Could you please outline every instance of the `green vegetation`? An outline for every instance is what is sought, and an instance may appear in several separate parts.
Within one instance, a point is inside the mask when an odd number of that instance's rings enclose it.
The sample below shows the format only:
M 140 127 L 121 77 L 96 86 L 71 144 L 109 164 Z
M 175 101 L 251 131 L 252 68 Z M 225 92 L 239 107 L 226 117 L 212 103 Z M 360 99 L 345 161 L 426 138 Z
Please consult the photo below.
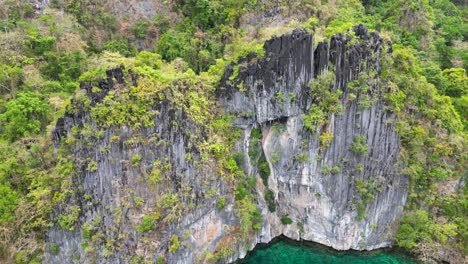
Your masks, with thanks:
M 352 152 L 357 155 L 362 155 L 366 153 L 367 153 L 368 149 L 367 140 L 365 136 L 355 136 L 351 145 L 351 152 Z
M 134 198 L 135 207 L 137 208 L 141 208 L 142 207 L 144 203 L 144 199 L 138 196 L 137 196 L 135 197 Z
M 269 165 L 265 157 L 263 155 L 258 162 L 259 174 L 263 181 L 266 186 L 268 185 L 268 177 L 269 177 L 271 172 L 270 169 Z
M 63 214 L 59 216 L 59 223 L 62 228 L 70 230 L 74 230 L 75 226 L 76 222 L 77 223 L 79 215 L 81 210 L 80 207 L 75 205 L 76 206 L 72 206 L 68 209 L 70 210 L 67 214 Z
M 138 166 L 140 163 L 142 158 L 141 155 L 137 154 L 133 155 L 133 156 L 131 161 L 133 166 Z
M 225 197 L 222 197 L 218 199 L 217 204 L 217 208 L 220 210 L 222 210 L 227 204 Z
M 340 167 L 335 165 L 336 166 L 333 166 L 330 172 L 333 174 L 338 174 L 340 171 Z
M 299 231 L 300 236 L 302 236 L 304 233 L 304 223 L 302 222 L 298 222 L 296 223 Z
M 95 172 L 97 170 L 98 166 L 97 162 L 95 161 L 90 161 L 88 164 L 87 169 L 86 167 L 87 171 L 91 172 Z
M 280 158 L 279 154 L 277 153 L 272 153 L 271 156 L 271 160 L 272 164 L 277 164 L 279 162 Z
M 104 131 L 126 126 L 138 131 L 155 126 L 155 102 L 167 100 L 178 109 L 182 109 L 192 123 L 211 136 L 204 138 L 195 132 L 190 143 L 202 157 L 202 163 L 190 152 L 186 158 L 201 168 L 208 163 L 234 192 L 236 214 L 240 220 L 240 231 L 233 241 L 241 241 L 260 229 L 262 220 L 257 206 L 256 178 L 245 175 L 241 157 L 232 154 L 233 144 L 240 132 L 230 127 L 231 117 L 221 115 L 215 100 L 214 92 L 227 64 L 253 53 L 260 57 L 264 56 L 263 41 L 272 35 L 289 31 L 294 27 L 301 27 L 314 32 L 316 42 L 335 33 L 347 31 L 361 22 L 393 42 L 393 55 L 385 57 L 380 74 L 372 70 L 360 73 L 358 79 L 347 84 L 350 93 L 348 98 L 342 98 L 341 91 L 331 92 L 335 77 L 332 71 L 323 71 L 309 85 L 313 102 L 308 113 L 302 115 L 305 130 L 320 134 L 320 151 L 326 151 L 334 136 L 327 131 L 330 114 L 341 114 L 342 100 L 356 100 L 361 109 L 370 107 L 380 95 L 384 98 L 389 111 L 393 112 L 402 147 L 400 154 L 404 174 L 409 177 L 409 191 L 406 211 L 397 239 L 398 246 L 414 251 L 441 245 L 466 253 L 467 229 L 466 190 L 442 191 L 449 182 L 458 182 L 466 171 L 466 143 L 468 127 L 468 58 L 466 47 L 468 32 L 466 25 L 467 7 L 460 1 L 438 0 L 425 1 L 383 0 L 355 1 L 280 1 L 278 11 L 290 26 L 278 30 L 262 20 L 254 26 L 248 24 L 249 18 L 273 8 L 268 1 L 197 0 L 165 2 L 167 9 L 151 18 L 131 13 L 121 18 L 109 1 L 50 1 L 50 6 L 39 14 L 27 1 L 5 0 L 0 6 L 0 229 L 4 238 L 0 243 L 0 262 L 39 263 L 46 249 L 44 235 L 49 227 L 57 224 L 66 230 L 75 230 L 80 224 L 81 205 L 66 202 L 82 198 L 92 204 L 92 194 L 81 194 L 72 181 L 75 173 L 98 171 L 96 157 L 76 161 L 73 148 L 92 147 L 93 140 L 104 140 Z M 177 222 L 183 212 L 181 201 L 188 200 L 189 192 L 177 194 L 164 194 L 154 211 L 142 218 L 136 229 L 144 235 L 149 235 L 161 226 Z M 138 85 L 134 88 L 126 77 L 127 85 L 107 94 L 101 103 L 91 107 L 91 101 L 79 87 L 80 80 L 93 83 L 106 78 L 105 70 L 123 65 L 125 74 L 131 72 L 138 75 Z M 88 110 L 95 126 L 73 127 L 58 149 L 53 148 L 51 125 L 65 113 L 76 113 L 81 109 Z M 145 160 L 138 154 L 128 157 L 130 165 L 138 167 L 150 186 L 157 188 L 173 172 L 171 163 L 163 159 L 155 161 L 150 171 L 143 171 Z M 255 128 L 251 134 L 249 149 L 250 163 L 256 166 L 266 186 L 271 172 L 261 147 L 262 132 Z M 365 218 L 365 207 L 373 198 L 376 189 L 375 182 L 358 180 L 354 183 L 361 197 L 357 205 L 358 219 Z M 95 225 L 84 223 L 82 227 L 84 237 L 89 241 L 82 246 L 89 253 L 97 242 L 106 243 L 106 255 L 115 245 L 95 232 Z M 156 138 L 130 138 L 123 142 L 117 133 L 110 140 L 112 145 L 169 144 Z M 369 151 L 365 137 L 359 136 L 353 139 L 351 150 L 355 155 L 364 155 Z M 267 188 L 264 195 L 270 211 L 276 211 L 273 191 Z M 323 165 L 323 175 L 339 173 L 340 166 Z M 179 236 L 171 237 L 169 251 L 174 252 L 180 247 Z M 222 258 L 228 256 L 233 249 L 223 245 L 215 256 Z M 275 100 L 297 100 L 296 95 L 276 93 Z M 52 211 L 65 202 L 57 219 L 51 219 Z M 224 208 L 229 200 L 221 197 L 216 201 L 218 209 Z M 371 91 L 373 81 L 382 88 L 383 96 Z M 307 162 L 309 156 L 301 154 L 296 157 L 297 162 Z M 61 249 L 57 245 L 50 245 L 50 252 L 57 255 Z M 273 165 L 281 155 L 276 152 L 270 159 Z M 242 69 L 236 64 L 232 81 Z M 97 94 L 104 91 L 95 86 L 90 93 Z M 348 45 L 355 45 L 359 39 L 353 36 Z M 365 168 L 359 163 L 355 170 L 362 173 Z M 136 210 L 143 206 L 135 197 Z
M 314 133 L 317 128 L 327 127 L 329 121 L 328 118 L 330 114 L 340 114 L 342 110 L 342 105 L 340 99 L 342 91 L 338 89 L 334 92 L 330 92 L 334 84 L 335 76 L 332 71 L 324 71 L 314 79 L 313 79 L 309 85 L 311 92 L 311 96 L 314 101 L 309 110 L 309 113 L 301 116 L 304 121 L 304 128 Z M 326 141 L 331 141 L 333 134 L 328 134 L 323 137 L 324 143 L 330 143 Z
M 441 223 L 434 223 L 429 215 L 426 211 L 419 210 L 411 212 L 405 215 L 402 220 L 402 224 L 400 228 L 400 231 L 397 237 L 397 241 L 398 245 L 408 250 L 415 249 L 419 243 L 432 243 L 434 239 L 435 239 L 443 243 L 447 243 L 449 238 L 456 236 L 457 234 L 458 225 L 451 223 L 439 224 Z
M 148 181 L 151 185 L 155 185 L 160 182 L 161 182 L 164 175 L 171 170 L 172 166 L 171 163 L 167 162 L 163 164 L 161 160 L 155 160 L 157 161 L 153 162 L 153 167 L 151 172 L 149 176 L 148 177 Z
M 309 158 L 307 154 L 303 153 L 298 155 L 297 156 L 296 158 L 297 162 L 302 163 L 306 162 Z
M 51 253 L 54 255 L 58 255 L 60 251 L 60 249 L 59 245 L 55 244 L 52 244 L 50 248 Z
M 355 180 L 355 187 L 361 196 L 359 201 L 358 204 L 358 214 L 356 220 L 359 221 L 363 220 L 363 219 L 366 215 L 365 209 L 367 204 L 369 204 L 374 198 L 375 197 L 373 193 L 375 189 L 375 184 L 372 182 L 368 181 L 364 181 L 364 180 L 359 178 Z
M 0 221 L 3 222 L 9 222 L 13 220 L 14 219 L 14 215 L 13 213 L 18 203 L 19 197 L 20 197 L 18 193 L 11 189 L 11 187 L 7 185 L 0 185 L 0 192 L 1 196 L 0 201 Z
M 271 212 L 275 212 L 276 211 L 275 196 L 273 191 L 269 189 L 268 188 L 265 192 L 264 197 L 267 203 L 269 211 Z
M 364 170 L 364 165 L 362 163 L 358 163 L 360 164 L 357 164 L 356 169 L 358 172 L 363 172 Z
M 467 149 L 457 143 L 466 141 L 466 129 L 461 121 L 456 109 L 452 104 L 452 100 L 457 100 L 456 96 L 452 98 L 439 93 L 446 92 L 443 83 L 443 76 L 440 70 L 443 65 L 436 66 L 437 60 L 428 64 L 423 62 L 421 57 L 415 56 L 413 48 L 400 47 L 393 52 L 393 58 L 389 61 L 382 74 L 388 84 L 392 87 L 391 94 L 404 94 L 393 98 L 399 98 L 399 106 L 395 110 L 398 114 L 399 120 L 397 127 L 403 147 L 402 160 L 405 166 L 404 173 L 410 178 L 408 198 L 406 208 L 407 214 L 412 215 L 417 212 L 422 215 L 429 212 L 438 211 L 437 216 L 427 218 L 428 225 L 435 227 L 445 226 L 452 231 L 450 236 L 453 242 L 436 232 L 428 232 L 423 235 L 424 239 L 419 237 L 414 225 L 403 225 L 409 220 L 404 217 L 397 240 L 399 245 L 410 250 L 426 254 L 426 251 L 420 252 L 421 248 L 454 247 L 461 252 L 467 252 L 462 242 L 466 237 L 466 225 L 462 223 L 467 219 L 459 210 L 458 218 L 451 216 L 445 211 L 441 210 L 442 201 L 450 200 L 455 208 L 458 200 L 466 198 L 466 190 L 462 190 L 448 193 L 442 192 L 438 189 L 445 185 L 447 179 L 458 179 L 463 176 L 464 168 L 461 164 L 467 161 L 462 153 Z M 423 115 L 417 117 L 406 109 L 413 108 Z M 457 70 L 450 70 L 446 72 L 457 72 Z M 453 6 L 445 1 L 448 6 Z M 413 230 L 408 227 L 412 226 Z
M 164 259 L 162 257 L 158 257 L 157 262 L 157 264 L 164 264 Z
M 322 167 L 321 172 L 321 174 L 325 176 L 329 174 L 331 170 L 329 166 L 326 164 L 325 163 Z
M 10 141 L 14 141 L 20 138 L 41 132 L 49 122 L 50 105 L 44 99 L 44 97 L 37 93 L 26 92 L 22 93 L 18 93 L 16 99 L 10 100 L 5 106 L 5 111 L 0 116 L 0 120 L 3 124 L 1 131 L 4 138 Z
M 177 235 L 173 235 L 170 239 L 169 250 L 169 252 L 173 253 L 177 251 L 180 247 L 180 243 L 179 238 Z
M 154 230 L 155 226 L 154 227 L 153 220 L 148 216 L 144 216 L 143 219 L 142 223 L 136 228 L 138 232 L 148 232 Z
M 144 20 L 139 20 L 133 25 L 132 30 L 133 34 L 138 38 L 143 38 L 147 35 L 149 28 L 149 22 Z
M 327 133 L 325 132 L 321 134 L 319 138 L 320 144 L 320 151 L 322 152 L 326 150 L 330 145 L 332 142 L 334 136 L 333 133 Z
M 251 232 L 257 232 L 261 229 L 262 217 L 260 210 L 257 207 L 250 199 L 243 199 L 237 202 L 238 210 L 239 210 L 238 215 L 241 220 L 241 224 L 240 231 L 243 236 L 247 235 Z
M 286 215 L 282 215 L 280 219 L 281 219 L 281 223 L 284 225 L 287 225 L 292 224 L 292 220 Z
M 258 160 L 259 156 L 261 150 L 261 146 L 262 134 L 261 130 L 257 128 L 253 128 L 251 131 L 250 139 L 249 144 L 249 148 L 248 153 L 252 163 L 257 163 L 257 158 Z

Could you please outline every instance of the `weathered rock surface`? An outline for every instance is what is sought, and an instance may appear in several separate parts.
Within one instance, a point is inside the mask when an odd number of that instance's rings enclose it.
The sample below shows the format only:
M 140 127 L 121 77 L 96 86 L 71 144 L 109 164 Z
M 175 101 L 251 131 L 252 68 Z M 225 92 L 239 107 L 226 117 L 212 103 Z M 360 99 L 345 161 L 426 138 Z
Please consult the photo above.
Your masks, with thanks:
M 262 204 L 263 212 L 268 217 L 257 241 L 266 243 L 276 236 L 283 234 L 291 238 L 315 241 L 341 250 L 350 249 L 368 250 L 392 245 L 395 225 L 401 216 L 406 199 L 406 179 L 400 175 L 398 167 L 399 142 L 394 125 L 395 116 L 387 108 L 381 98 L 367 108 L 359 107 L 359 100 L 350 100 L 350 92 L 346 87 L 346 83 L 357 78 L 360 72 L 373 70 L 379 72 L 383 41 L 376 33 L 367 34 L 367 28 L 359 26 L 354 29 L 359 38 L 351 45 L 351 38 L 340 34 L 333 36 L 329 46 L 326 42 L 320 43 L 313 53 L 311 35 L 298 30 L 289 35 L 274 39 L 265 44 L 266 58 L 251 64 L 241 61 L 248 66 L 241 69 L 234 83 L 227 78 L 231 73 L 228 68 L 224 82 L 218 90 L 222 106 L 230 113 L 238 116 L 236 125 L 246 129 L 244 142 L 249 142 L 249 128 L 260 127 L 263 133 L 262 148 L 270 164 L 271 174 L 268 180 L 269 188 L 274 191 L 278 208 L 276 213 L 269 213 L 266 204 Z M 314 133 L 304 129 L 301 114 L 306 113 L 315 98 L 311 98 L 308 84 L 317 74 L 328 69 L 333 70 L 336 76 L 332 91 L 339 89 L 343 91 L 341 98 L 343 109 L 341 114 L 329 116 L 329 126 L 324 130 L 334 135 L 331 145 L 321 153 L 319 149 L 319 136 L 323 131 L 319 128 Z M 376 197 L 366 207 L 367 216 L 361 221 L 356 220 L 356 207 L 362 198 L 355 185 L 357 179 L 372 183 Z M 365 136 L 369 151 L 362 156 L 352 153 L 351 144 L 356 136 Z M 303 232 L 295 225 L 281 225 L 279 215 L 286 215 L 296 223 L 303 223 Z M 381 93 L 378 80 L 371 89 L 371 93 Z M 325 167 L 332 169 L 335 165 L 339 172 L 323 173 Z M 248 154 L 248 143 L 239 147 L 241 151 Z M 245 87 L 246 93 L 238 90 L 239 82 Z M 298 161 L 300 155 L 307 157 L 307 161 Z M 259 188 L 259 197 L 263 197 L 263 190 Z M 256 171 L 248 166 L 247 171 Z M 362 165 L 362 172 L 356 170 Z
M 264 219 L 261 231 L 251 238 L 250 250 L 259 242 L 265 243 L 282 234 L 290 238 L 314 241 L 342 250 L 350 249 L 369 250 L 392 245 L 396 224 L 401 216 L 406 198 L 406 178 L 400 174 L 398 165 L 399 143 L 394 124 L 396 118 L 386 106 L 378 76 L 369 80 L 369 90 L 355 99 L 346 84 L 363 72 L 379 72 L 381 57 L 385 56 L 384 41 L 375 33 L 368 34 L 366 28 L 355 27 L 356 36 L 335 35 L 330 42 L 320 42 L 315 50 L 312 35 L 296 29 L 292 34 L 272 39 L 265 44 L 265 58 L 257 58 L 253 55 L 227 67 L 216 96 L 224 112 L 235 116 L 234 125 L 243 131 L 236 145 L 237 151 L 244 156 L 244 171 L 250 175 L 258 175 L 258 168 L 249 156 L 251 129 L 260 128 L 262 132 L 261 151 L 268 162 L 271 173 L 268 178 L 268 188 L 258 176 L 258 204 Z M 62 214 L 72 205 L 80 207 L 78 228 L 70 231 L 57 226 L 51 228 L 47 235 L 49 251 L 54 244 L 61 250 L 55 254 L 47 254 L 44 263 L 128 263 L 133 255 L 158 257 L 163 256 L 167 263 L 194 263 L 208 251 L 213 251 L 219 243 L 229 241 L 229 226 L 235 226 L 239 221 L 234 212 L 232 189 L 212 170 L 199 165 L 200 155 L 188 157 L 187 153 L 206 138 L 206 133 L 187 119 L 184 112 L 163 99 L 153 107 L 158 113 L 154 128 L 119 127 L 105 130 L 103 135 L 89 142 L 83 137 L 72 151 L 77 167 L 71 188 L 74 192 L 67 204 L 57 209 L 57 215 Z M 316 132 L 305 129 L 302 115 L 321 99 L 312 97 L 309 84 L 318 74 L 330 69 L 335 72 L 336 79 L 329 89 L 333 91 L 341 90 L 342 113 L 328 115 L 328 125 L 317 127 Z M 134 230 L 160 201 L 166 199 L 168 193 L 177 195 L 176 207 L 164 209 L 179 221 L 162 223 L 157 233 L 147 236 Z M 93 126 L 88 113 L 84 110 L 70 113 L 57 122 L 55 137 L 57 143 L 72 133 L 73 127 Z M 127 84 L 121 69 L 108 71 L 108 79 L 99 81 L 100 93 L 93 94 L 90 84 L 83 84 L 92 104 L 100 102 L 107 92 Z M 161 160 L 157 165 L 171 164 L 162 173 L 162 181 L 155 186 L 149 185 L 148 176 L 154 168 L 154 160 Z M 359 136 L 364 137 L 369 149 L 361 156 L 350 150 L 354 139 Z M 355 187 L 358 181 L 366 183 L 369 192 L 373 197 L 370 202 L 362 204 L 363 193 Z M 172 254 L 167 250 L 172 235 L 178 235 L 182 241 L 181 249 Z M 270 212 L 264 197 L 266 187 L 273 191 L 276 212 Z M 328 148 L 320 149 L 320 135 L 324 132 L 334 135 Z M 221 211 L 216 208 L 216 198 L 220 196 L 227 197 L 227 207 Z M 227 262 L 246 255 L 245 247 L 239 246 Z M 359 203 L 364 205 L 365 216 L 357 220 Z M 368 96 L 372 97 L 370 105 L 363 107 L 359 102 Z M 286 225 L 281 224 L 281 215 L 292 219 L 292 224 Z M 142 158 L 136 167 L 131 160 L 137 152 Z M 87 170 L 90 160 L 96 161 L 96 170 Z M 237 77 L 231 78 L 235 67 L 239 67 Z M 145 201 L 144 205 L 137 206 L 137 197 Z M 146 139 L 132 143 L 134 137 Z M 215 190 L 215 195 L 209 194 L 209 190 Z
M 187 153 L 196 153 L 194 143 L 203 141 L 205 133 L 189 121 L 184 111 L 176 108 L 166 100 L 157 102 L 153 109 L 158 112 L 154 127 L 140 129 L 126 126 L 108 129 L 101 135 L 83 136 L 95 127 L 89 113 L 75 102 L 74 111 L 67 112 L 64 117 L 59 119 L 56 125 L 54 136 L 56 142 L 64 142 L 78 128 L 81 132 L 78 142 L 70 151 L 76 172 L 72 177 L 71 192 L 66 204 L 61 205 L 56 211 L 56 219 L 68 214 L 71 207 L 78 206 L 80 210 L 77 230 L 67 230 L 57 225 L 48 232 L 49 248 L 54 246 L 60 249 L 56 254 L 49 254 L 44 258 L 44 263 L 128 263 L 139 255 L 156 260 L 163 255 L 168 263 L 192 263 L 207 250 L 213 251 L 217 243 L 226 233 L 224 227 L 237 224 L 232 205 L 221 211 L 216 210 L 216 196 L 207 194 L 211 188 L 221 195 L 230 191 L 214 172 L 196 163 L 201 157 L 193 154 L 189 159 Z M 81 83 L 81 89 L 86 90 L 91 106 L 101 103 L 108 92 L 126 85 L 122 69 L 107 70 L 107 80 L 97 80 L 98 92 L 93 92 L 93 83 Z M 163 209 L 165 218 L 158 223 L 164 227 L 157 227 L 161 232 L 146 236 L 136 230 L 144 215 L 150 215 L 163 199 L 170 206 Z M 175 254 L 168 254 L 168 240 L 174 235 L 185 237 L 183 245 L 191 245 L 192 248 L 181 249 Z M 157 184 L 151 184 L 149 178 L 153 170 L 159 170 Z M 133 161 L 136 155 L 142 159 L 136 165 Z M 92 162 L 96 162 L 96 168 L 89 169 Z M 137 78 L 130 76 L 134 84 Z

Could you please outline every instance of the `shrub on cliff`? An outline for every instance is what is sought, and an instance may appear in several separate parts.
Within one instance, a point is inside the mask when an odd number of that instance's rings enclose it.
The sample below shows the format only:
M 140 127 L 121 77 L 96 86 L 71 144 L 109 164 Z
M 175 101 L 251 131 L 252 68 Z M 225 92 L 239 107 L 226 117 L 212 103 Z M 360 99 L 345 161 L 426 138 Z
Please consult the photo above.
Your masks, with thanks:
M 43 96 L 42 96 L 37 93 L 27 92 L 23 92 L 18 94 L 16 99 L 11 100 L 6 104 L 4 113 L 0 114 L 0 120 L 4 125 L 1 132 L 3 137 L 10 141 L 14 141 L 24 136 L 28 136 L 42 131 L 48 123 L 49 120 L 50 106 Z

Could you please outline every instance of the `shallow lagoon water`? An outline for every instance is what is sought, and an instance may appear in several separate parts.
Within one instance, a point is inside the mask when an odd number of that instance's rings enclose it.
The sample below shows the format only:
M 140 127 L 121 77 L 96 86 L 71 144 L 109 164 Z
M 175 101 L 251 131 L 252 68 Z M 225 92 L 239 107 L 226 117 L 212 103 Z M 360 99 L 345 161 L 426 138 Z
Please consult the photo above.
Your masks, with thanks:
M 379 250 L 367 252 L 349 251 L 337 251 L 330 248 L 313 243 L 304 243 L 291 241 L 283 238 L 270 244 L 256 247 L 253 251 L 248 254 L 246 258 L 237 262 L 239 264 L 307 264 L 358 264 L 417 264 L 418 262 L 410 257 L 393 250 Z

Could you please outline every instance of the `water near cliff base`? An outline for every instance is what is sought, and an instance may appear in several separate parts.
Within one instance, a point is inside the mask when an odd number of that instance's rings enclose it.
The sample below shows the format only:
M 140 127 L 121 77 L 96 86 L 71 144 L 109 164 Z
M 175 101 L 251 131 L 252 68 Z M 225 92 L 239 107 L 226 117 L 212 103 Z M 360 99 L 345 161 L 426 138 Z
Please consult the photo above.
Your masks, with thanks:
M 296 242 L 284 239 L 280 239 L 266 246 L 258 247 L 244 259 L 237 262 L 239 264 L 294 264 L 340 264 L 344 263 L 349 264 L 414 264 L 419 263 L 411 258 L 395 251 L 383 250 L 378 250 L 369 252 L 347 251 L 341 252 L 313 243 L 304 243 Z

